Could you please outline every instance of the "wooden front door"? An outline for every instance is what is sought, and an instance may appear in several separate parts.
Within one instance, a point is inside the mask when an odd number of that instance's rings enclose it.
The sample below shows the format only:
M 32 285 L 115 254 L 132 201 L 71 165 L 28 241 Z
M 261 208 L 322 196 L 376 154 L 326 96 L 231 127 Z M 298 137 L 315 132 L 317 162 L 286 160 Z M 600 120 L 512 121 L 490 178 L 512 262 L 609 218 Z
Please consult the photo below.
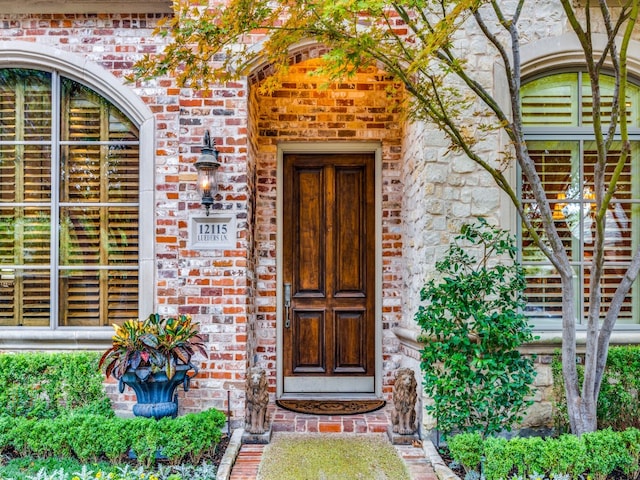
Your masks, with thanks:
M 283 205 L 283 279 L 284 288 L 283 351 L 284 393 L 373 393 L 375 364 L 375 204 L 374 199 L 375 163 L 373 154 L 286 154 L 284 158 Z

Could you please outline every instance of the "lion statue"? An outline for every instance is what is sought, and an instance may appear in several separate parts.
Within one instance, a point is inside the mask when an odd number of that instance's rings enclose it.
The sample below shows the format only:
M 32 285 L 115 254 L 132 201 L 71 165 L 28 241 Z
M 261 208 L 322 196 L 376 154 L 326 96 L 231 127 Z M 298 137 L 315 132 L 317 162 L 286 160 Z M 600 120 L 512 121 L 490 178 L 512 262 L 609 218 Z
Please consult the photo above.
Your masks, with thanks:
M 256 434 L 261 434 L 265 432 L 267 428 L 267 408 L 269 400 L 266 374 L 264 369 L 258 366 L 250 367 L 247 375 L 246 396 L 247 409 L 246 424 L 246 428 L 249 433 Z
M 392 418 L 393 432 L 404 435 L 415 433 L 417 428 L 416 421 L 416 413 L 415 409 L 417 398 L 417 384 L 413 370 L 409 368 L 401 368 L 396 372 L 393 396 L 394 408 L 391 413 Z

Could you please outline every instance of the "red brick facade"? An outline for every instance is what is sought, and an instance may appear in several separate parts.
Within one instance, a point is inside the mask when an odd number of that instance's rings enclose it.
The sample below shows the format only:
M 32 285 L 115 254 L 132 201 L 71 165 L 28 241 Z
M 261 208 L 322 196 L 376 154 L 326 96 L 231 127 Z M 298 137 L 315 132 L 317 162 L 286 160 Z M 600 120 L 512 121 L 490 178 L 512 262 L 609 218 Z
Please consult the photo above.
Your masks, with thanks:
M 276 189 L 276 155 L 278 142 L 380 142 L 382 155 L 382 226 L 382 317 L 384 366 L 382 391 L 387 397 L 391 389 L 389 378 L 398 361 L 392 356 L 398 350 L 389 330 L 400 322 L 402 281 L 399 262 L 402 254 L 401 215 L 402 193 L 400 162 L 404 121 L 399 112 L 400 88 L 374 66 L 328 89 L 318 88 L 319 79 L 310 80 L 304 73 L 316 63 L 323 49 L 313 46 L 292 54 L 294 66 L 280 88 L 269 95 L 260 93 L 260 85 L 270 71 L 259 66 L 249 78 L 215 87 L 209 92 L 178 88 L 172 78 L 160 78 L 154 81 L 117 87 L 134 91 L 153 113 L 155 128 L 154 162 L 155 284 L 154 309 L 162 314 L 190 313 L 208 337 L 209 358 L 201 362 L 200 371 L 188 395 L 180 394 L 181 412 L 195 411 L 213 406 L 225 411 L 230 407 L 235 424 L 244 417 L 244 385 L 246 367 L 256 362 L 267 369 L 272 394 L 276 387 Z M 165 14 L 13 14 L 0 16 L 0 42 L 34 42 L 61 55 L 74 55 L 122 79 L 141 55 L 160 51 L 163 40 L 151 32 Z M 196 162 L 205 131 L 209 129 L 221 154 L 220 187 L 212 211 L 232 213 L 237 219 L 236 249 L 204 251 L 189 250 L 189 215 L 203 214 L 196 188 Z M 134 399 L 130 392 L 119 396 L 113 383 L 108 384 L 117 409 L 125 410 Z
M 317 65 L 318 60 L 308 59 L 292 67 L 281 88 L 270 94 L 260 94 L 259 82 L 252 84 L 249 108 L 252 127 L 251 143 L 256 165 L 257 186 L 256 191 L 255 239 L 256 291 L 256 350 L 260 363 L 274 373 L 275 363 L 276 316 L 276 273 L 275 268 L 276 246 L 276 226 L 273 220 L 276 216 L 276 160 L 277 144 L 281 142 L 335 142 L 380 141 L 382 146 L 382 246 L 383 268 L 382 328 L 388 330 L 400 321 L 401 278 L 397 273 L 401 267 L 398 263 L 402 253 L 402 240 L 400 232 L 401 192 L 400 171 L 401 167 L 402 119 L 399 111 L 400 93 L 388 93 L 399 88 L 380 71 L 373 67 L 344 82 L 325 89 L 317 87 L 324 81 L 320 78 L 309 79 L 305 73 Z M 389 353 L 396 353 L 386 346 L 385 362 Z M 384 392 L 389 393 L 390 388 L 387 384 Z M 275 374 L 270 377 L 275 383 Z

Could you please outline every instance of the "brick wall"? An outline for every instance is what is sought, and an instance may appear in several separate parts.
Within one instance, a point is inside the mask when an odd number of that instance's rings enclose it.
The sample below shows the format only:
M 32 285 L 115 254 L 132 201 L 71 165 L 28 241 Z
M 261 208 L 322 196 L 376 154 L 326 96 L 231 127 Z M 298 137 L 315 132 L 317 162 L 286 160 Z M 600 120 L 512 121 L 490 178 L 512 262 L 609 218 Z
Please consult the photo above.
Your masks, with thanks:
M 297 52 L 294 59 L 300 62 L 291 68 L 281 87 L 270 94 L 261 93 L 260 86 L 264 70 L 259 70 L 253 75 L 249 107 L 252 130 L 252 149 L 255 153 L 256 171 L 256 232 L 255 236 L 256 292 L 256 351 L 258 363 L 269 370 L 272 391 L 275 387 L 276 303 L 276 156 L 278 142 L 351 142 L 376 140 L 382 143 L 382 172 L 383 296 L 382 301 L 384 338 L 385 376 L 389 376 L 395 364 L 391 359 L 397 348 L 389 329 L 399 323 L 401 312 L 401 255 L 402 251 L 401 212 L 402 185 L 401 178 L 401 147 L 403 131 L 403 120 L 399 111 L 400 94 L 388 95 L 389 87 L 397 87 L 379 69 L 371 68 L 327 89 L 318 89 L 325 79 L 306 76 L 308 71 L 315 68 L 320 60 L 311 58 L 322 50 Z M 384 392 L 389 393 L 391 387 L 385 382 Z
M 268 368 L 272 393 L 275 389 L 275 288 L 276 284 L 275 255 L 276 141 L 352 142 L 379 140 L 382 144 L 383 321 L 386 380 L 398 363 L 396 340 L 389 330 L 401 320 L 401 277 L 402 139 L 404 122 L 397 108 L 400 96 L 387 93 L 388 87 L 397 87 L 376 67 L 360 72 L 353 78 L 324 90 L 315 89 L 321 79 L 311 80 L 305 75 L 325 50 L 316 46 L 295 52 L 291 59 L 295 64 L 282 87 L 271 95 L 259 94 L 259 85 L 270 73 L 269 68 L 258 68 L 247 82 L 232 82 L 212 88 L 209 92 L 180 88 L 169 77 L 122 87 L 132 89 L 147 105 L 155 117 L 155 310 L 164 315 L 189 313 L 199 322 L 208 340 L 209 358 L 200 362 L 200 372 L 189 393 L 179 392 L 181 412 L 195 411 L 213 406 L 226 411 L 230 406 L 235 425 L 243 419 L 245 367 L 256 362 Z M 162 14 L 46 15 L 13 15 L 0 15 L 0 41 L 35 42 L 83 57 L 122 79 L 141 54 L 159 52 L 165 40 L 151 35 Z M 189 216 L 203 213 L 195 186 L 196 172 L 194 167 L 206 129 L 210 131 L 221 154 L 220 188 L 212 210 L 233 213 L 239 221 L 236 248 L 222 251 L 190 250 L 188 244 Z M 118 395 L 115 381 L 106 383 L 117 410 L 128 411 L 135 398 L 130 390 Z M 385 381 L 384 392 L 390 393 L 390 382 Z
M 133 90 L 147 105 L 155 117 L 155 298 L 155 310 L 164 315 L 189 313 L 200 323 L 208 340 L 209 358 L 200 362 L 200 374 L 192 383 L 192 391 L 186 395 L 180 392 L 181 412 L 196 411 L 213 406 L 227 411 L 227 391 L 231 392 L 231 409 L 236 422 L 244 416 L 244 374 L 247 362 L 247 325 L 252 314 L 252 280 L 250 211 L 253 173 L 248 171 L 247 112 L 247 82 L 232 82 L 218 86 L 207 92 L 179 88 L 170 77 L 124 86 Z M 162 14 L 100 15 L 0 15 L 0 41 L 34 42 L 84 57 L 87 61 L 101 66 L 119 78 L 129 73 L 132 65 L 142 54 L 158 52 L 165 40 L 151 34 Z M 196 171 L 193 165 L 199 154 L 205 130 L 210 130 L 221 154 L 220 187 L 213 209 L 232 213 L 238 218 L 236 247 L 228 250 L 189 250 L 188 245 L 189 216 L 203 213 L 195 186 Z M 119 396 L 115 383 L 111 380 L 107 385 L 117 410 L 129 410 L 134 398 L 130 390 Z

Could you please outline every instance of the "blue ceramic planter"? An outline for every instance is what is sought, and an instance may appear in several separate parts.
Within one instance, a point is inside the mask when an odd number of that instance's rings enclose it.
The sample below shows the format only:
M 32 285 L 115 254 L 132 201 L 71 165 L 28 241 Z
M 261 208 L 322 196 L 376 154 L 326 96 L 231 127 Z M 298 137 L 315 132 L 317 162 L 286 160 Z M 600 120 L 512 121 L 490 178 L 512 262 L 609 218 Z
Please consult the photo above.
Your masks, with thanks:
M 139 416 L 158 419 L 169 416 L 176 417 L 178 409 L 178 398 L 174 392 L 181 383 L 185 391 L 189 390 L 190 377 L 188 371 L 196 368 L 192 365 L 177 365 L 175 374 L 170 380 L 164 371 L 152 373 L 147 369 L 129 370 L 119 379 L 119 389 L 122 394 L 125 385 L 131 387 L 136 394 L 137 402 L 133 407 L 134 416 Z

